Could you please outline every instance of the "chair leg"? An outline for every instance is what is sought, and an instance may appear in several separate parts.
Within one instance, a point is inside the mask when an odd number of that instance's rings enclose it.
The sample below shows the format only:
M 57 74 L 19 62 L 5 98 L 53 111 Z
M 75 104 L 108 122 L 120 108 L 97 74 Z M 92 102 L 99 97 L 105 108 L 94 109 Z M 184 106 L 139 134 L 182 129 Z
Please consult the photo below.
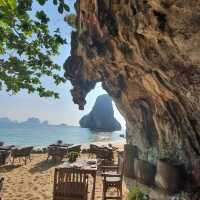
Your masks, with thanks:
M 122 184 L 120 187 L 120 199 L 122 200 Z
M 15 158 L 13 156 L 12 163 L 13 166 L 14 162 Z
M 105 184 L 103 184 L 103 200 L 106 200 L 106 189 L 107 191 Z

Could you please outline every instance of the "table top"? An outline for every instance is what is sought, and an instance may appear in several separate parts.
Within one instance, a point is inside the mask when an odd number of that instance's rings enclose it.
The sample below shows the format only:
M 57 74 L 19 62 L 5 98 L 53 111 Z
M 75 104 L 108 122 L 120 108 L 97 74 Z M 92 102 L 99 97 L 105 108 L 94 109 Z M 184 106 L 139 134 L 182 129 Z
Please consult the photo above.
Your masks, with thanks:
M 49 147 L 68 147 L 74 145 L 72 144 L 50 144 Z
M 72 168 L 79 169 L 87 171 L 97 171 L 97 160 L 95 159 L 91 159 L 85 160 L 81 159 L 77 159 L 77 161 L 72 163 L 71 163 L 68 161 L 65 162 L 57 167 L 58 168 Z
M 16 146 L 13 145 L 2 145 L 4 146 L 0 146 L 0 150 L 10 150 Z

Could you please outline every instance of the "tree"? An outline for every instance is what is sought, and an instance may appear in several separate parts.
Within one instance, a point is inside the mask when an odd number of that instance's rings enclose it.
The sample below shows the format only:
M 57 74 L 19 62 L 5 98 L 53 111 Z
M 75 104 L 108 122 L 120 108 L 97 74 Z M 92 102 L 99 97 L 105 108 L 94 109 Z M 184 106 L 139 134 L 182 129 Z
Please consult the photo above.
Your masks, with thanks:
M 59 29 L 54 30 L 53 33 L 49 29 L 48 23 L 50 19 L 43 9 L 36 11 L 34 19 L 30 16 L 30 12 L 32 9 L 33 0 L 0 0 L 0 90 L 4 87 L 11 92 L 16 93 L 23 89 L 27 90 L 28 93 L 36 92 L 42 97 L 53 97 L 58 98 L 59 94 L 42 86 L 42 78 L 46 76 L 50 77 L 57 85 L 65 81 L 64 77 L 60 75 L 61 66 L 53 62 L 52 57 L 58 54 L 59 46 L 66 44 L 66 40 L 61 37 Z M 69 6 L 62 0 L 53 0 L 53 4 L 58 11 L 58 13 L 69 12 Z M 34 0 L 43 6 L 48 0 Z

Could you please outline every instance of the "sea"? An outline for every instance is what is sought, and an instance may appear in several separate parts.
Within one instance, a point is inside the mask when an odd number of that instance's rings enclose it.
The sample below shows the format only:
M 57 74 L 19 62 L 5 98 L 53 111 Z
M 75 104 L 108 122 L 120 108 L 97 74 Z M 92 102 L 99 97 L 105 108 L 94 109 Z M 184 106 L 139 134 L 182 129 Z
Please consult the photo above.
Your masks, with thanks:
M 82 128 L 73 126 L 61 126 L 55 127 L 51 126 L 53 127 L 48 127 L 14 128 L 0 128 L 0 141 L 2 141 L 6 144 L 11 145 L 24 146 L 28 146 L 30 145 L 35 147 L 33 148 L 40 148 L 48 146 L 50 144 L 56 143 L 58 140 L 62 140 L 64 143 L 75 144 L 85 144 L 97 142 L 103 142 L 116 141 L 122 139 L 120 136 L 121 134 L 125 135 L 125 130 L 118 131 L 112 132 L 98 132 L 92 131 L 86 128 Z

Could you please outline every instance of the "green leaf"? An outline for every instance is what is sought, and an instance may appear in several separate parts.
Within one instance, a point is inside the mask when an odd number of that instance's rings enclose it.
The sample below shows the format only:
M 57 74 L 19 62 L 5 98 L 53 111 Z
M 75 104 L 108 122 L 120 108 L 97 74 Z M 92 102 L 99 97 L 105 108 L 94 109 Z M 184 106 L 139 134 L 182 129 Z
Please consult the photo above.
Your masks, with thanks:
M 0 6 L 2 7 L 6 7 L 8 6 L 13 10 L 17 9 L 16 8 L 16 0 L 0 0 Z
M 58 12 L 62 14 L 63 12 L 63 5 L 61 3 L 58 7 Z
M 49 19 L 50 20 L 47 16 L 43 10 L 42 11 L 38 11 L 36 14 L 36 17 L 43 23 L 48 23 Z
M 66 4 L 63 5 L 63 6 L 66 11 L 69 12 L 70 11 L 70 7 Z
M 16 0 L 8 0 L 8 2 L 10 6 L 12 9 L 13 10 L 17 9 L 16 8 Z
M 4 29 L 6 29 L 8 26 L 6 23 L 0 20 L 0 27 Z
M 53 4 L 56 5 L 57 5 L 57 0 L 53 0 Z
M 40 5 L 44 5 L 45 4 L 47 0 L 37 0 Z

